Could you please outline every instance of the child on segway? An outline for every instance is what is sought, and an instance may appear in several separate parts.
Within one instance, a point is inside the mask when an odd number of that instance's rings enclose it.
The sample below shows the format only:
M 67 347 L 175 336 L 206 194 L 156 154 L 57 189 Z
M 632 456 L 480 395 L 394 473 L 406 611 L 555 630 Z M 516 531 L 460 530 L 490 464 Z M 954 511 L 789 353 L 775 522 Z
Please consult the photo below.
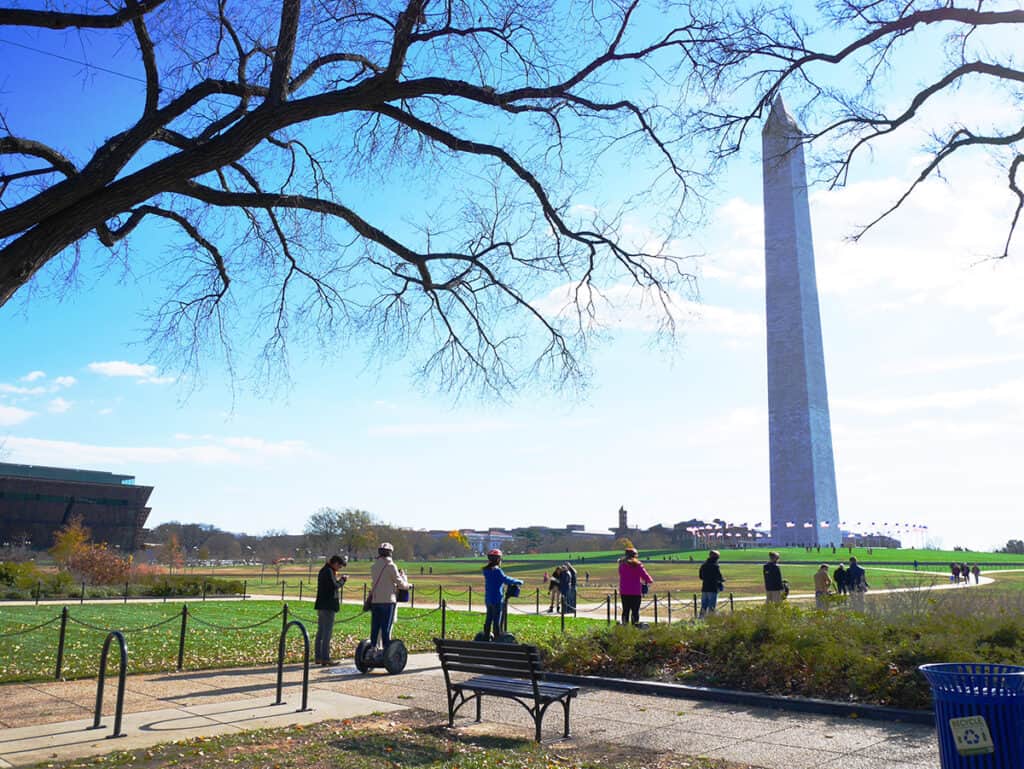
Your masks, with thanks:
M 406 665 L 407 651 L 402 641 L 391 638 L 391 632 L 395 621 L 398 595 L 409 590 L 409 584 L 404 570 L 398 568 L 392 559 L 394 548 L 390 542 L 382 542 L 378 549 L 378 556 L 371 568 L 371 588 L 366 600 L 366 608 L 371 614 L 371 639 L 360 642 L 357 648 L 355 658 L 356 667 L 363 672 L 381 664 L 391 673 L 401 672 Z
M 503 555 L 500 549 L 495 548 L 488 552 L 488 563 L 482 568 L 485 582 L 485 598 L 486 614 L 483 632 L 477 636 L 477 640 L 486 641 L 491 641 L 503 634 L 503 622 L 504 596 L 506 585 L 510 587 L 510 595 L 518 593 L 518 587 L 522 585 L 524 581 L 507 576 L 500 567 Z

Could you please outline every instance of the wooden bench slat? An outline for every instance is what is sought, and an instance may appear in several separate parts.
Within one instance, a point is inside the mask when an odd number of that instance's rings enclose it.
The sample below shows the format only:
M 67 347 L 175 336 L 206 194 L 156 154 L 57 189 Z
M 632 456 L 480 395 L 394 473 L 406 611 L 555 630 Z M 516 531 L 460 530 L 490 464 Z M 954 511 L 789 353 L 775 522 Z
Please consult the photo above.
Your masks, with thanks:
M 449 670 L 462 672 L 499 675 L 506 674 L 512 677 L 531 679 L 532 668 L 528 666 L 517 666 L 498 664 L 467 663 L 460 660 L 449 660 L 444 663 Z

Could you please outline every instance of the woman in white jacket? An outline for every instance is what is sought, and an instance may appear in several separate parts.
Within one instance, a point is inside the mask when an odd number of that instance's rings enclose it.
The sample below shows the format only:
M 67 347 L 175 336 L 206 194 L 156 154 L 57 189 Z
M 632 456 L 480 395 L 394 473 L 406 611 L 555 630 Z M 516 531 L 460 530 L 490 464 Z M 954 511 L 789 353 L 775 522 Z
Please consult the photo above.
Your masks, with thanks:
M 371 568 L 371 591 L 369 596 L 371 604 L 371 648 L 376 648 L 380 639 L 382 648 L 387 646 L 391 639 L 391 633 L 396 614 L 397 589 L 408 589 L 409 584 L 404 571 L 398 568 L 393 560 L 393 544 L 384 541 L 378 548 L 378 556 Z

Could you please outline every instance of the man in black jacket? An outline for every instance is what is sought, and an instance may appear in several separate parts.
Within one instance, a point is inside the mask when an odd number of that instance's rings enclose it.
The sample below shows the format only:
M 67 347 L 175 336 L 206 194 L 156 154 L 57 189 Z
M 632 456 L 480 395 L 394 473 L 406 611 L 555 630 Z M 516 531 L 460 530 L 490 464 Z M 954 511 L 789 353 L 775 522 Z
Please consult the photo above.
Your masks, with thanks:
M 314 643 L 314 651 L 315 663 L 319 665 L 329 665 L 334 664 L 330 656 L 330 644 L 336 614 L 340 608 L 338 590 L 347 580 L 347 575 L 338 575 L 338 571 L 346 564 L 346 559 L 338 555 L 333 555 L 318 573 L 315 607 L 317 611 L 318 625 Z
M 714 613 L 716 608 L 718 595 L 724 588 L 724 580 L 718 563 L 720 556 L 719 551 L 711 550 L 707 559 L 701 566 L 698 573 L 702 584 L 702 598 L 700 614 L 701 619 L 709 613 Z
M 773 551 L 769 553 L 769 562 L 763 565 L 764 584 L 768 603 L 778 603 L 782 601 L 784 589 L 784 584 L 780 568 L 778 564 L 780 557 L 779 553 Z

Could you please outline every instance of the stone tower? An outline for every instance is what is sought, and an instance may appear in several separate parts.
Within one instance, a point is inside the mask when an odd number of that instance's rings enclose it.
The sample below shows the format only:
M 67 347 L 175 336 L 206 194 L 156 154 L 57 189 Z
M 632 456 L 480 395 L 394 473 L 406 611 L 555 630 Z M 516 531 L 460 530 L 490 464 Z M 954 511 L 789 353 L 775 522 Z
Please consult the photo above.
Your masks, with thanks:
M 767 342 L 772 542 L 778 545 L 841 545 L 830 421 L 802 135 L 779 95 L 773 105 L 762 134 L 765 238 Z

